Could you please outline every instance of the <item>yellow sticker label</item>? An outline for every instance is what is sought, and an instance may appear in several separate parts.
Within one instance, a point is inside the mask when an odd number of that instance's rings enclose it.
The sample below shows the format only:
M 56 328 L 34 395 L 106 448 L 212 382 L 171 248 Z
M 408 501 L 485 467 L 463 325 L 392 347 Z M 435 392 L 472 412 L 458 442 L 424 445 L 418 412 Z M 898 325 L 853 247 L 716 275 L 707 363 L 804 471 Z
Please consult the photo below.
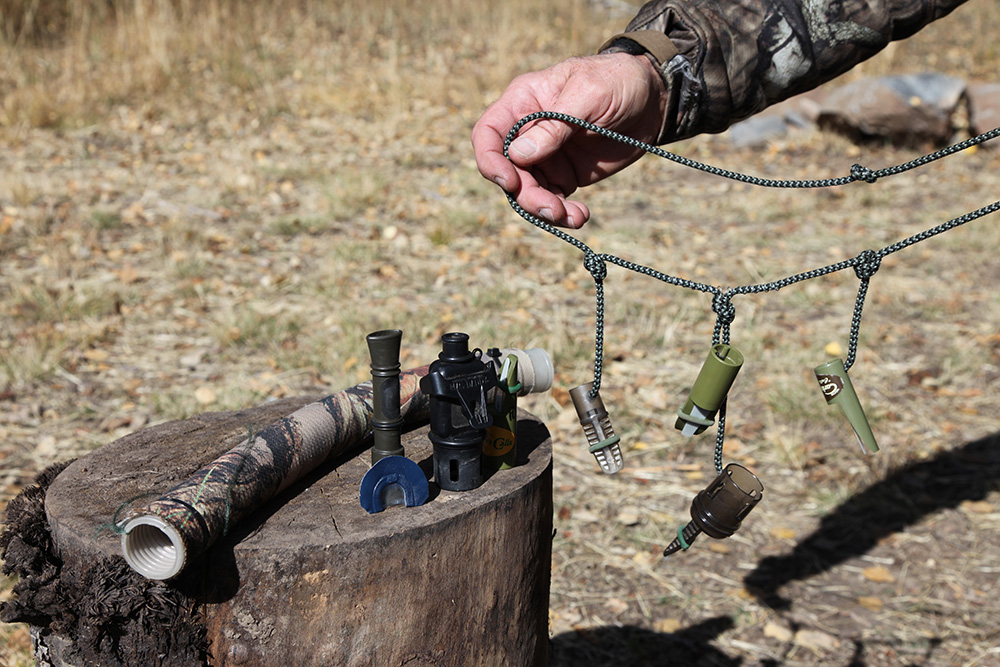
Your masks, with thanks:
M 500 456 L 510 452 L 514 445 L 514 434 L 508 429 L 494 426 L 488 429 L 484 440 L 483 449 L 484 454 L 488 456 Z

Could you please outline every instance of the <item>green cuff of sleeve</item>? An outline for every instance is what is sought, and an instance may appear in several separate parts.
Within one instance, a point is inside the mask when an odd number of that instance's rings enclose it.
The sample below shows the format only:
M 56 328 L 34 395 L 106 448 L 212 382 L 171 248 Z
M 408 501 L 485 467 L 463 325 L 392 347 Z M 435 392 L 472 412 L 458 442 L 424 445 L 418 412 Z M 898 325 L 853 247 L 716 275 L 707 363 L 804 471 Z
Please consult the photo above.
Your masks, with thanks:
M 601 52 L 613 46 L 633 55 L 648 54 L 653 57 L 659 67 L 667 63 L 680 52 L 667 35 L 657 30 L 640 30 L 615 35 L 602 45 L 597 52 Z

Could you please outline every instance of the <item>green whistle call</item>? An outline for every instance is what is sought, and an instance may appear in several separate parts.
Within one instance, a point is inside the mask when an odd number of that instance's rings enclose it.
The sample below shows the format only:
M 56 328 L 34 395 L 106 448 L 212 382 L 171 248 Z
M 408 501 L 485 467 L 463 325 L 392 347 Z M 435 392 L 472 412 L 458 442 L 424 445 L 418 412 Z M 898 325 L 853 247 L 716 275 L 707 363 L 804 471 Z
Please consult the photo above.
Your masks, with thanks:
M 497 387 L 493 399 L 487 408 L 493 417 L 492 425 L 487 428 L 483 446 L 483 462 L 492 469 L 508 469 L 515 466 L 516 455 L 517 393 L 522 387 L 517 381 L 518 373 L 518 357 L 510 353 L 499 367 Z M 495 350 L 498 359 L 500 350 Z
M 879 448 L 855 389 L 842 360 L 838 358 L 821 365 L 814 369 L 818 381 L 827 403 L 838 405 L 847 417 L 854 431 L 863 452 L 878 452 Z
M 744 357 L 737 349 L 726 344 L 719 344 L 712 347 L 704 364 L 692 388 L 688 399 L 678 412 L 678 418 L 675 423 L 675 428 L 681 431 L 683 435 L 690 436 L 698 434 L 714 423 L 714 416 L 725 399 L 743 363 Z

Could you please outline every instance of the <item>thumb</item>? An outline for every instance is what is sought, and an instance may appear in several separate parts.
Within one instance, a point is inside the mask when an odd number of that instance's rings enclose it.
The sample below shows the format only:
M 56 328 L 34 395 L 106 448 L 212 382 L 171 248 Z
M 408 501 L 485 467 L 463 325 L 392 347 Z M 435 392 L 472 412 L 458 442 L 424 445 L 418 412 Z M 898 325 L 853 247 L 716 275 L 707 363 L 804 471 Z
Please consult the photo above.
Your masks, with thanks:
M 545 160 L 557 152 L 570 138 L 578 128 L 568 123 L 552 120 L 543 120 L 521 133 L 509 146 L 509 155 L 512 161 L 519 166 L 524 167 L 533 165 Z

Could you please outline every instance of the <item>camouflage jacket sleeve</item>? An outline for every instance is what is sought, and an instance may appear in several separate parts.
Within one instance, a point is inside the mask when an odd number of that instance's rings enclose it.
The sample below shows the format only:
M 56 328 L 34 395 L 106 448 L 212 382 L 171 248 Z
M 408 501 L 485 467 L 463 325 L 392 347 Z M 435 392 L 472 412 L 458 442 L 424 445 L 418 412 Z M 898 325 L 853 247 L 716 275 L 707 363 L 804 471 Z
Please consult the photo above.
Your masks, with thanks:
M 603 51 L 627 51 L 635 53 L 653 51 L 628 38 L 629 33 L 667 36 L 674 47 L 662 51 L 664 63 L 653 58 L 668 88 L 668 111 L 657 143 L 664 143 L 708 132 L 719 132 L 767 106 L 814 87 L 841 74 L 885 47 L 890 41 L 908 37 L 961 4 L 965 0 L 651 0 L 628 25 L 627 32 L 608 41 Z

